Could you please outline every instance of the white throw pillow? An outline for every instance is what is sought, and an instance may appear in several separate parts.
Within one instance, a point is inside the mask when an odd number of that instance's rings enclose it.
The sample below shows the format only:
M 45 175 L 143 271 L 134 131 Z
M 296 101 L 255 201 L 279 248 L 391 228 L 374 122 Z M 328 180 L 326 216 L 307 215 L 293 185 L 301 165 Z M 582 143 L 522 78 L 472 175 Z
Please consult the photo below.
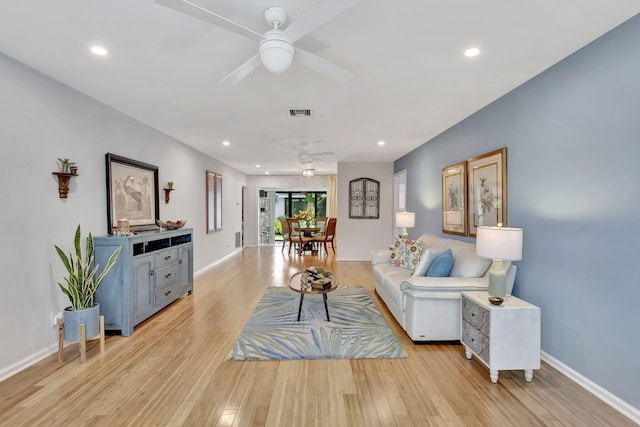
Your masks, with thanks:
M 473 278 L 478 277 L 482 277 L 488 270 L 493 260 L 481 257 L 475 254 L 475 249 L 473 252 L 469 250 L 454 252 L 454 260 L 453 267 L 450 273 L 450 277 L 469 277 Z
M 444 249 L 433 249 L 425 249 L 423 250 L 419 261 L 412 276 L 425 276 L 428 269 L 431 264 L 435 258 L 444 252 Z

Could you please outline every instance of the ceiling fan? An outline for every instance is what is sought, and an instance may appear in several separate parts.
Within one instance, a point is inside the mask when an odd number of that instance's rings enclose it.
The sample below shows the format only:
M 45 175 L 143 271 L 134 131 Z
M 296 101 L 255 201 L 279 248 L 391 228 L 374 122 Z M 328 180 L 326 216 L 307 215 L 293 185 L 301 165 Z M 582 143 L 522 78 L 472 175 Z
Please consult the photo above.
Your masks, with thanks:
M 315 161 L 319 161 L 326 160 L 322 157 L 332 156 L 336 156 L 336 153 L 331 151 L 319 152 L 309 152 L 308 147 L 310 143 L 302 142 L 300 146 L 299 152 L 297 154 L 298 161 L 303 165 L 307 165 Z M 320 142 L 319 140 L 314 142 Z
M 200 18 L 202 13 L 207 14 L 207 21 L 246 37 L 259 41 L 259 51 L 233 71 L 218 82 L 235 84 L 244 78 L 261 64 L 270 71 L 274 73 L 280 73 L 286 71 L 294 60 L 299 63 L 324 75 L 340 82 L 346 81 L 353 76 L 352 72 L 322 58 L 294 46 L 295 42 L 357 3 L 362 0 L 322 0 L 288 26 L 282 29 L 287 17 L 286 11 L 278 6 L 268 7 L 264 12 L 265 21 L 273 28 L 262 34 L 230 20 L 189 0 L 156 0 L 157 3 L 181 12 Z
M 321 152 L 309 152 L 308 150 L 309 144 L 318 143 L 323 141 L 313 141 L 311 142 L 303 142 L 299 144 L 299 151 L 297 152 L 285 151 L 288 153 L 296 156 L 299 162 L 302 166 L 300 170 L 302 176 L 309 178 L 315 175 L 316 169 L 313 163 L 315 161 L 320 161 L 327 160 L 322 157 L 337 155 L 336 153 L 331 151 Z

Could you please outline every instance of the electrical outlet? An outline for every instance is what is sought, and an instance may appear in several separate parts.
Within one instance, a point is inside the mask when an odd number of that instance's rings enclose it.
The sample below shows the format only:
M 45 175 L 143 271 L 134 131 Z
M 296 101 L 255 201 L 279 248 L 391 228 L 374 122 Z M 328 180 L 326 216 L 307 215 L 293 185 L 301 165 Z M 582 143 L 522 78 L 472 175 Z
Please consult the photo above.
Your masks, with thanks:
M 58 323 L 58 319 L 62 319 L 63 315 L 62 312 L 57 312 L 59 313 L 53 313 L 51 316 L 51 327 L 56 327 Z

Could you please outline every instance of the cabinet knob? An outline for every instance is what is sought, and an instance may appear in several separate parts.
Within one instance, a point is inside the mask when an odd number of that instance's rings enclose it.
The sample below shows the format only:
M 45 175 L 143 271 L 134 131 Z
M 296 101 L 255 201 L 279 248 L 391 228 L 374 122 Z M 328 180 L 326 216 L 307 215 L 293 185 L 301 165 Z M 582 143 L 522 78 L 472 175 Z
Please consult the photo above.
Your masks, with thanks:
M 168 255 L 166 257 L 165 255 L 165 260 L 168 260 L 172 258 L 170 257 L 172 256 Z
M 150 276 L 153 276 L 154 274 L 154 270 L 151 270 L 150 272 Z
M 166 292 L 165 291 L 164 295 L 167 296 L 170 294 L 171 294 L 172 291 L 170 290 Z
M 165 278 L 167 278 L 171 277 L 172 273 L 167 273 L 166 275 L 165 273 Z

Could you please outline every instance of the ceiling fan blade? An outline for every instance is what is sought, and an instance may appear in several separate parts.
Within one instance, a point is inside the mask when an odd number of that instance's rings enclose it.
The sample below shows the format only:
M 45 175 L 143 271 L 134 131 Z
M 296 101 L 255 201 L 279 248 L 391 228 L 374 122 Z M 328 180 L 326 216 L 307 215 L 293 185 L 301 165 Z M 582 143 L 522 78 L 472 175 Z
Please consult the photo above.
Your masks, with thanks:
M 260 58 L 259 53 L 253 56 L 248 60 L 218 82 L 218 84 L 236 84 L 259 66 L 262 64 Z
M 333 156 L 337 154 L 334 152 L 328 151 L 326 152 L 322 152 L 308 153 L 308 155 L 312 157 L 315 156 Z
M 186 14 L 213 24 L 247 38 L 254 40 L 261 40 L 265 37 L 257 32 L 242 25 L 230 20 L 195 3 L 188 0 L 155 0 L 156 3 L 172 9 Z
M 303 65 L 339 82 L 345 82 L 355 75 L 350 71 L 344 68 L 338 66 L 324 59 L 297 48 L 296 47 L 294 60 L 297 61 Z
M 285 34 L 292 43 L 304 36 L 314 31 L 314 30 L 362 0 L 323 0 L 317 4 L 289 25 L 284 31 Z

